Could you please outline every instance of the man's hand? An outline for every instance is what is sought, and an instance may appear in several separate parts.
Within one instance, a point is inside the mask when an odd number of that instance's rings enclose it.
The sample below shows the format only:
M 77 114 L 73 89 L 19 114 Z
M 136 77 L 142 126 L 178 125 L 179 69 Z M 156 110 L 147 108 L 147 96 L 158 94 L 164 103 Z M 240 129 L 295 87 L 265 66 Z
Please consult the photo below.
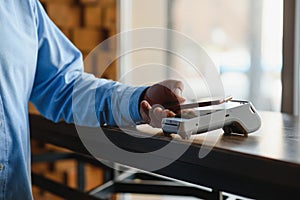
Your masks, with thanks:
M 182 92 L 184 87 L 181 81 L 173 80 L 168 80 L 155 84 L 146 90 L 146 91 L 141 98 L 140 108 L 139 110 L 142 117 L 144 121 L 154 127 L 161 127 L 161 122 L 162 118 L 175 116 L 175 113 L 171 110 L 165 109 L 165 107 L 176 105 L 183 103 L 186 100 L 182 96 Z

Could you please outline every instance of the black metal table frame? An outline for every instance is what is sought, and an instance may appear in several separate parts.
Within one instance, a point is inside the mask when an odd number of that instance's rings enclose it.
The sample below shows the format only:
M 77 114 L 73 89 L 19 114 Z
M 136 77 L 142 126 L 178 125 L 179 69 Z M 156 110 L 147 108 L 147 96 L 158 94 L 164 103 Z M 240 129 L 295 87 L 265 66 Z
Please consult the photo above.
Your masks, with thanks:
M 144 173 L 122 166 L 122 170 L 117 170 L 118 175 L 116 175 L 116 171 L 108 167 L 92 157 L 75 153 L 53 152 L 37 154 L 32 155 L 32 163 L 46 162 L 51 163 L 63 160 L 70 160 L 68 159 L 76 160 L 77 164 L 77 187 L 76 189 L 68 187 L 64 184 L 54 181 L 36 173 L 32 173 L 33 184 L 44 190 L 46 190 L 61 197 L 68 199 L 89 199 L 106 200 L 111 198 L 112 194 L 121 193 L 158 194 L 165 195 L 188 196 L 197 197 L 203 199 L 225 199 L 228 197 L 217 190 L 211 190 L 199 187 L 195 185 L 182 183 L 178 181 L 153 175 L 150 173 Z M 86 162 L 104 170 L 103 184 L 89 191 L 85 191 L 85 175 L 84 166 Z

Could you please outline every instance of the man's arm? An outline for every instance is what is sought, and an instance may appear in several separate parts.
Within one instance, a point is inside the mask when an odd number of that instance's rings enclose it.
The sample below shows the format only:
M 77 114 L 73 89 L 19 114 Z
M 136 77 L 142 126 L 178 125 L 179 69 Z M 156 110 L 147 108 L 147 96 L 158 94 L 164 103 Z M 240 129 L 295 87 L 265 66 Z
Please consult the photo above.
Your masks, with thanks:
M 78 50 L 61 32 L 48 17 L 40 4 L 37 0 L 35 9 L 38 41 L 38 56 L 36 72 L 34 84 L 30 98 L 40 112 L 49 119 L 56 121 L 63 119 L 68 122 L 75 122 L 80 125 L 93 126 L 98 126 L 103 124 L 116 125 L 128 125 L 142 120 L 139 113 L 140 96 L 147 87 L 132 87 L 121 84 L 117 82 L 96 78 L 92 75 L 83 72 L 83 63 L 81 54 Z
M 36 4 L 35 10 L 38 40 L 38 55 L 36 72 L 34 84 L 30 98 L 40 112 L 47 118 L 56 121 L 63 119 L 67 122 L 85 126 L 97 126 L 105 124 L 123 126 L 133 125 L 138 122 L 144 121 L 155 127 L 159 127 L 162 118 L 175 115 L 172 111 L 166 110 L 160 107 L 151 108 L 153 105 L 158 104 L 162 106 L 181 103 L 184 101 L 178 91 L 183 91 L 183 86 L 181 82 L 173 80 L 164 81 L 149 87 L 133 87 L 109 80 L 96 78 L 92 75 L 83 72 L 83 65 L 82 56 L 78 49 L 67 39 L 48 17 L 38 0 L 35 0 Z

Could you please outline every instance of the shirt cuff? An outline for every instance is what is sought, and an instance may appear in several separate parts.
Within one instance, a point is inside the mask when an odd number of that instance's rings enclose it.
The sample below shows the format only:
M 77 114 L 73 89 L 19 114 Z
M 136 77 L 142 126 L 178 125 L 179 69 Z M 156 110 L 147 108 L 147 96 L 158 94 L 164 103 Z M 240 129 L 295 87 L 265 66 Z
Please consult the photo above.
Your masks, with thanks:
M 145 90 L 149 88 L 149 86 L 141 86 L 143 87 L 139 87 L 135 88 L 131 96 L 129 101 L 130 105 L 130 116 L 132 120 L 136 123 L 140 123 L 144 121 L 143 120 L 140 114 L 139 109 L 140 105 L 141 97 Z

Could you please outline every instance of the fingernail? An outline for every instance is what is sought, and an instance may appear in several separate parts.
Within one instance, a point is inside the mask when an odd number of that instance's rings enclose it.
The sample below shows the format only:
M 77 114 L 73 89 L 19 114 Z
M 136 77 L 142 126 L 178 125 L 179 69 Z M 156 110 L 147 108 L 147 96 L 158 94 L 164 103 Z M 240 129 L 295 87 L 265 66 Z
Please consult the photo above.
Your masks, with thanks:
M 182 90 L 180 88 L 176 88 L 174 91 L 175 95 L 180 96 L 181 98 L 182 94 Z

